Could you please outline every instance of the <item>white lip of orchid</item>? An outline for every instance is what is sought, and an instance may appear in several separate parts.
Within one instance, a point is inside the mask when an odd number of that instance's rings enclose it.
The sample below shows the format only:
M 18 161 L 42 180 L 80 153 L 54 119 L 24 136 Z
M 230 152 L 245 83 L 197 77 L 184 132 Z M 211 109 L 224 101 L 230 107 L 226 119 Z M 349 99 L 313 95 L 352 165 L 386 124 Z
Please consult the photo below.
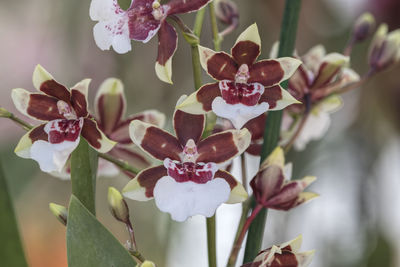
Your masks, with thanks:
M 183 150 L 182 161 L 183 162 L 190 162 L 195 163 L 199 155 L 198 153 L 196 144 L 193 139 L 189 139 L 186 144 Z
M 164 9 L 161 5 L 159 1 L 157 0 L 156 0 L 152 3 L 152 7 L 153 9 L 152 14 L 154 18 L 155 19 L 160 21 L 161 20 L 165 17 L 165 13 L 166 13 Z
M 75 112 L 71 107 L 69 104 L 62 100 L 60 100 L 57 102 L 57 106 L 59 114 L 63 115 L 66 119 L 77 119 L 76 113 Z
M 248 79 L 250 78 L 249 69 L 249 68 L 247 64 L 243 64 L 239 67 L 238 71 L 235 76 L 235 82 L 238 83 L 247 83 Z

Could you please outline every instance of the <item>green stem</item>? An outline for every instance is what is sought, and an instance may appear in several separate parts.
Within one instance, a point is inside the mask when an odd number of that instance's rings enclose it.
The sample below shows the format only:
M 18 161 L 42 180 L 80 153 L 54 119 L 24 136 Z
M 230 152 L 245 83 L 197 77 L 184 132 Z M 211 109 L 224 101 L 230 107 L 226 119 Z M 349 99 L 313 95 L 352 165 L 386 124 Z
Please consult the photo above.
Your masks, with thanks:
M 301 0 L 286 0 L 281 30 L 280 42 L 278 57 L 287 56 L 291 56 L 294 50 L 295 44 L 298 20 L 301 4 Z M 249 229 L 248 237 L 245 250 L 244 261 L 242 262 L 251 262 L 255 257 L 260 249 L 262 241 L 265 225 L 267 213 L 267 209 L 262 209 L 251 225 Z M 274 112 L 269 112 L 265 127 L 264 138 L 261 154 L 261 163 L 269 155 L 278 144 L 280 132 L 282 116 L 282 111 L 272 111 Z M 285 88 L 287 88 L 287 81 L 281 85 Z
M 72 194 L 76 196 L 85 207 L 95 216 L 95 203 L 96 181 L 97 170 L 98 160 L 97 152 L 92 148 L 89 145 L 85 139 L 81 137 L 78 147 L 72 152 L 71 159 L 71 174 Z
M 199 89 L 202 85 L 202 81 L 201 76 L 202 74 L 200 60 L 198 48 L 198 45 L 191 45 L 192 63 L 195 90 Z M 203 8 L 197 12 L 193 31 L 194 35 L 200 38 L 205 12 L 205 8 Z
M 213 1 L 209 3 L 209 8 L 210 20 L 212 28 L 213 39 L 214 47 L 215 51 L 220 51 L 221 49 L 221 42 L 222 40 L 219 34 L 217 21 L 215 13 L 215 10 L 214 1 Z
M 206 219 L 207 229 L 207 235 L 208 259 L 209 267 L 215 267 L 217 266 L 216 257 L 216 215 Z

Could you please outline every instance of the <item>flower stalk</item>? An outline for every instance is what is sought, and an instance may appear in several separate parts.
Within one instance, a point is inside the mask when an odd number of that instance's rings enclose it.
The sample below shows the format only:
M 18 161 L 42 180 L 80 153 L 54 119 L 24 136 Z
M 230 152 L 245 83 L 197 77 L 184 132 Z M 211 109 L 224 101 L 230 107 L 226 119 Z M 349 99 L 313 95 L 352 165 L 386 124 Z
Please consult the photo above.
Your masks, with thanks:
M 297 27 L 301 4 L 301 0 L 286 0 L 282 24 L 278 57 L 287 56 L 291 56 L 295 46 Z M 248 237 L 245 250 L 244 262 L 249 262 L 254 259 L 260 249 L 262 241 L 266 219 L 267 209 L 262 209 L 249 228 Z M 268 118 L 266 121 L 264 136 L 264 140 L 261 153 L 261 163 L 271 153 L 278 143 L 282 117 L 282 111 L 273 111 L 268 114 Z M 282 87 L 287 88 L 288 83 L 284 82 Z
M 192 63 L 194 82 L 195 90 L 199 89 L 202 85 L 202 81 L 201 76 L 202 75 L 201 68 L 199 53 L 198 49 L 198 45 L 191 44 Z M 200 38 L 205 12 L 205 8 L 203 8 L 197 12 L 193 31 L 193 34 L 199 38 Z

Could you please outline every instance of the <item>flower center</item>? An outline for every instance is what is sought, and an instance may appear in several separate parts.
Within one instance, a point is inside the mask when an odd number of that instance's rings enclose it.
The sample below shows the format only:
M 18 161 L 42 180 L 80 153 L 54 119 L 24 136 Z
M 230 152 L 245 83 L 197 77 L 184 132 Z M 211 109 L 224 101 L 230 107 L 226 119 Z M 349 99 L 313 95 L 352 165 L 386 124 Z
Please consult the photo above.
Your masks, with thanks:
M 167 170 L 169 176 L 173 178 L 178 183 L 191 181 L 197 183 L 201 184 L 206 183 L 214 178 L 214 174 L 218 169 L 217 164 L 211 162 L 207 163 L 182 162 L 174 161 L 168 158 L 164 159 L 164 165 Z
M 158 0 L 156 0 L 152 3 L 152 7 L 153 9 L 152 14 L 154 18 L 154 19 L 158 20 L 162 20 L 164 17 L 164 12 L 163 8 Z
M 76 113 L 75 112 L 69 104 L 62 100 L 60 100 L 57 102 L 57 106 L 59 114 L 63 115 L 66 119 L 77 119 Z
M 250 76 L 249 72 L 249 68 L 247 64 L 243 64 L 239 67 L 238 71 L 235 76 L 235 82 L 238 83 L 247 83 L 248 80 Z
M 81 118 L 79 119 L 73 119 L 69 120 L 63 119 L 59 119 L 48 122 L 45 126 L 44 130 L 48 135 L 48 141 L 52 144 L 57 144 L 66 141 L 74 142 L 79 136 L 83 125 L 83 119 Z
M 193 139 L 189 139 L 186 144 L 183 150 L 183 154 L 182 161 L 185 162 L 195 163 L 199 155 L 197 149 L 197 147 Z

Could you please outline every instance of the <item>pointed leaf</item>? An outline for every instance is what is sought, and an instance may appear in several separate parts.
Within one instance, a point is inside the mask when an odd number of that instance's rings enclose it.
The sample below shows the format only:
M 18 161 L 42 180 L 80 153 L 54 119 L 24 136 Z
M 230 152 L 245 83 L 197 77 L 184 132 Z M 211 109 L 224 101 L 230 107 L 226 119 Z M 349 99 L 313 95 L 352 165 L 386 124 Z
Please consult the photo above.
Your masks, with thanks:
M 71 267 L 80 267 L 84 266 L 91 267 L 132 266 L 133 267 L 137 265 L 129 253 L 111 233 L 92 215 L 73 194 L 70 201 L 67 228 L 67 244 L 68 266 Z

